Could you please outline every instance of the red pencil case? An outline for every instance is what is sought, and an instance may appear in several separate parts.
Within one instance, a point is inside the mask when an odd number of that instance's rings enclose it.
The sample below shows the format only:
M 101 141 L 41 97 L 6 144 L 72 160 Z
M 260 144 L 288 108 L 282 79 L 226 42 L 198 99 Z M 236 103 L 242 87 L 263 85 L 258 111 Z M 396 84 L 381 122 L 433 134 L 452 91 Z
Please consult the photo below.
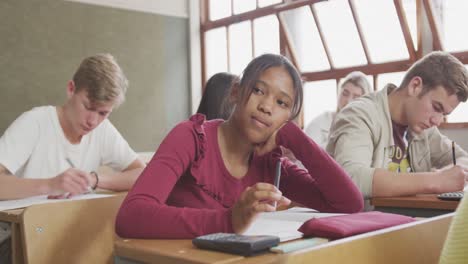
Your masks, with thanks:
M 396 214 L 377 212 L 379 211 L 373 211 L 371 212 L 365 212 L 343 215 L 311 219 L 305 222 L 298 230 L 306 236 L 315 236 L 333 239 L 342 238 L 368 232 L 415 221 L 415 219 L 411 217 Z

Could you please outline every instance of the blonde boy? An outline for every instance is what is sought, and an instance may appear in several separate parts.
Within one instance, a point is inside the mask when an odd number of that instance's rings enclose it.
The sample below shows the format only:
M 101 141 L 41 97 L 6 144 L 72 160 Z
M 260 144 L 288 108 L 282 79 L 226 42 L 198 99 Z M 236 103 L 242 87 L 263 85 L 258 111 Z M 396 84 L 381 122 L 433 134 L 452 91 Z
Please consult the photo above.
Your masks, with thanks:
M 107 118 L 115 107 L 124 101 L 128 82 L 121 68 L 110 54 L 98 54 L 84 59 L 67 86 L 67 100 L 62 106 L 41 106 L 24 113 L 13 122 L 0 139 L 0 200 L 18 199 L 38 195 L 48 195 L 60 198 L 68 197 L 86 192 L 90 188 L 94 189 L 98 187 L 117 191 L 130 189 L 144 166 L 135 153 Z M 118 172 L 107 174 L 97 174 L 97 168 L 103 164 L 113 168 Z M 0 245 L 8 236 L 8 227 L 0 227 Z M 9 262 L 8 257 L 2 252 L 0 263 Z M 2 245 L 2 250 L 6 248 Z

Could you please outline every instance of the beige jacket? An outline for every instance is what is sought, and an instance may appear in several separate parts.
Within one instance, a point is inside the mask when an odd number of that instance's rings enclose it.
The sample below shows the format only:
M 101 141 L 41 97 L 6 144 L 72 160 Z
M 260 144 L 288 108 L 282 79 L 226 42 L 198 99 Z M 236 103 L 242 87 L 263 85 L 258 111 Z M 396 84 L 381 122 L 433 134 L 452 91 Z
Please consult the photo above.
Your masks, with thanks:
M 389 150 L 394 144 L 391 120 L 388 103 L 388 93 L 397 87 L 389 83 L 383 90 L 362 97 L 352 102 L 338 113 L 332 126 L 327 147 L 328 152 L 350 175 L 363 194 L 365 199 L 372 197 L 372 183 L 375 168 L 386 168 L 391 161 L 388 155 Z M 441 134 L 436 127 L 432 127 L 417 135 L 410 132 L 408 140 L 410 163 L 413 172 L 428 172 L 433 168 L 437 169 L 452 164 L 451 140 Z M 456 145 L 456 159 L 468 157 L 467 153 Z

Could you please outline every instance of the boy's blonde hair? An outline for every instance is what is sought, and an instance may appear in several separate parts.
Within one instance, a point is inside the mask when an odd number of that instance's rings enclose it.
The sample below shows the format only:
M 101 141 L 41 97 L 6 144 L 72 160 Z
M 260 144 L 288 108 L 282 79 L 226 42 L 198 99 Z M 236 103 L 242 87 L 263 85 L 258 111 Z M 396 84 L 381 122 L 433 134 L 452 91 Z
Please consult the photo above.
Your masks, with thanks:
M 468 72 L 464 65 L 459 60 L 449 53 L 439 51 L 435 51 L 428 54 L 418 61 L 407 71 L 399 88 L 407 87 L 412 78 L 418 76 L 422 79 L 423 85 L 423 90 L 421 96 L 434 89 L 442 85 L 449 95 L 456 94 L 459 101 L 464 103 L 467 99 L 468 93 Z
M 128 81 L 119 65 L 117 63 L 113 56 L 109 54 L 98 54 L 93 56 L 85 58 L 81 63 L 74 75 L 73 80 L 76 88 L 76 92 L 84 90 L 88 93 L 88 98 L 92 103 L 107 102 L 114 102 L 116 106 L 120 105 L 125 99 L 125 94 L 128 87 Z

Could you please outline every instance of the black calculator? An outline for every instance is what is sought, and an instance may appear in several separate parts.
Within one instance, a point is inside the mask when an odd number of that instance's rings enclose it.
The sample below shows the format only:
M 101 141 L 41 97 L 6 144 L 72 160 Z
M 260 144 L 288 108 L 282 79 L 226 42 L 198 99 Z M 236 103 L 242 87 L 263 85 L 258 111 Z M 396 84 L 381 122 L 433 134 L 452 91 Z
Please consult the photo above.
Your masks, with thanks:
M 462 199 L 464 195 L 464 192 L 462 191 L 458 191 L 456 192 L 452 192 L 444 193 L 437 195 L 438 198 L 442 200 L 453 200 L 458 201 Z
M 279 237 L 273 236 L 261 235 L 263 236 L 251 236 L 241 235 L 230 233 L 215 233 L 211 234 L 200 236 L 192 240 L 192 243 L 196 246 L 203 249 L 207 249 L 220 251 L 235 254 L 246 256 L 250 256 L 265 251 L 274 246 L 278 245 L 280 240 Z

